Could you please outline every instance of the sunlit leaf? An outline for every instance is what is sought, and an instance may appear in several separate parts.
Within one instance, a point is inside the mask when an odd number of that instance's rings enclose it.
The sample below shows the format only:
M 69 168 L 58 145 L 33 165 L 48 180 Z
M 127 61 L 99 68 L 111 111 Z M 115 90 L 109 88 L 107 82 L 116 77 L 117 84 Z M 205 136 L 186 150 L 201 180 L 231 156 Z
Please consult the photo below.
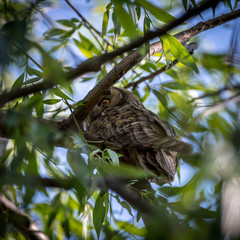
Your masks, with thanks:
M 157 7 L 149 2 L 145 0 L 136 0 L 137 3 L 145 9 L 149 11 L 152 14 L 159 20 L 163 22 L 168 23 L 176 19 L 176 18 L 171 15 L 165 11 Z
M 126 11 L 123 6 L 121 2 L 117 1 L 114 1 L 114 11 L 119 22 L 126 32 L 126 33 L 130 38 L 134 38 L 134 37 L 138 36 L 137 29 L 136 31 L 136 26 L 133 21 L 133 20 L 129 14 Z
M 53 29 L 50 29 L 46 32 L 44 34 L 45 38 L 50 38 L 50 37 L 62 35 L 64 32 L 65 34 L 65 30 L 56 28 L 51 28 Z
M 129 3 L 127 3 L 127 7 L 130 15 L 132 19 L 134 24 L 137 25 L 138 21 L 137 10 L 136 12 L 135 6 Z
M 121 32 L 121 26 L 117 17 L 116 11 L 114 7 L 112 15 L 112 19 L 114 26 L 114 44 L 116 43 Z
M 169 44 L 169 48 L 174 57 L 182 63 L 187 66 L 190 67 L 197 72 L 198 72 L 198 69 L 195 63 L 193 58 L 189 52 L 187 50 L 176 38 L 169 34 L 165 34 L 165 35 L 160 38 L 166 40 L 167 40 Z
M 104 13 L 103 17 L 102 26 L 102 36 L 104 37 L 106 34 L 108 26 L 109 16 L 109 10 L 107 9 Z
M 119 165 L 119 161 L 118 156 L 115 152 L 110 149 L 106 149 L 105 151 L 107 152 L 110 158 L 110 160 L 111 160 L 113 165 Z
M 70 20 L 64 19 L 62 20 L 57 20 L 57 22 L 67 27 L 71 27 L 74 28 L 75 26 L 74 22 Z

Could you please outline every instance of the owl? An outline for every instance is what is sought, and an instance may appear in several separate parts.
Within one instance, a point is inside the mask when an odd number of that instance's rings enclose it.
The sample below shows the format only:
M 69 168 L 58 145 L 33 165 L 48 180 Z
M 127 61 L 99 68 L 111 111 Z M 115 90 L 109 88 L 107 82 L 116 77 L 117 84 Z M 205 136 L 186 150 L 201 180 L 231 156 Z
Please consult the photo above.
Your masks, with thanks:
M 102 98 L 89 114 L 85 122 L 87 132 L 92 135 L 97 137 L 114 145 L 117 152 L 121 153 L 125 161 L 129 164 L 139 167 L 144 170 L 149 171 L 155 174 L 154 180 L 159 183 L 169 183 L 174 180 L 174 175 L 175 175 L 178 163 L 177 158 L 177 152 L 188 153 L 191 151 L 191 146 L 177 139 L 174 130 L 167 122 L 162 120 L 153 112 L 145 108 L 143 104 L 139 101 L 133 93 L 125 89 L 113 87 L 110 93 Z

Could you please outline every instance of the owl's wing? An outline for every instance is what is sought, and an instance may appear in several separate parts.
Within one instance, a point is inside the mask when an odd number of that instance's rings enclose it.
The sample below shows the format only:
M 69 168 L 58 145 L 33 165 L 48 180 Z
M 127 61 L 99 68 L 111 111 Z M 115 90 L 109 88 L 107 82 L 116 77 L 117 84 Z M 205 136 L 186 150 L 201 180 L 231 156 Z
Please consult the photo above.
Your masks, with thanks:
M 192 147 L 188 144 L 180 140 L 176 139 L 175 133 L 171 126 L 164 121 L 160 120 L 153 112 L 149 116 L 149 111 L 147 116 L 145 113 L 140 116 L 140 114 L 137 121 L 130 121 L 126 118 L 120 120 L 121 123 L 117 125 L 118 139 L 121 143 L 122 147 L 133 148 L 145 148 L 164 149 L 170 151 L 180 152 L 186 154 L 192 153 Z

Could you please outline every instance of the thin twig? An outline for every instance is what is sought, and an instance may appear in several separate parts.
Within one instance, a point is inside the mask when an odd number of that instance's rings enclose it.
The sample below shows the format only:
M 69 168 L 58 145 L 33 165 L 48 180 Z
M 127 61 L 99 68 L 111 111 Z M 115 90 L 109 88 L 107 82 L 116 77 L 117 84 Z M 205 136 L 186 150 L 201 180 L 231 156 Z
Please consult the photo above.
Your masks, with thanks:
M 200 6 L 187 13 L 180 18 L 174 21 L 160 29 L 154 32 L 148 32 L 145 36 L 138 39 L 129 44 L 109 53 L 104 54 L 100 56 L 92 58 L 82 63 L 75 69 L 66 75 L 66 79 L 72 80 L 81 75 L 87 72 L 98 71 L 103 63 L 123 53 L 141 45 L 157 36 L 161 36 L 171 29 L 177 26 L 189 18 L 210 7 L 219 2 L 215 0 L 216 1 L 207 1 Z M 83 120 L 99 99 L 109 87 L 110 87 L 130 69 L 142 59 L 142 56 L 137 53 L 139 52 L 134 52 L 125 58 L 114 68 L 114 72 L 110 71 L 94 88 L 84 99 L 88 101 L 87 106 L 84 106 L 85 111 L 80 118 L 79 121 Z M 201 23 L 200 23 L 190 29 L 175 35 L 180 42 L 186 42 L 192 37 L 204 31 L 222 24 L 239 17 L 240 15 L 240 10 L 238 10 Z M 0 106 L 2 106 L 6 103 L 16 98 L 28 95 L 39 91 L 48 89 L 56 85 L 56 81 L 47 78 L 44 82 L 3 94 L 0 97 Z M 151 44 L 151 54 L 155 54 L 160 49 L 155 46 L 157 44 Z M 78 107 L 75 111 L 79 112 L 83 110 L 82 107 Z M 79 114 L 76 114 L 78 120 Z
M 219 89 L 219 90 L 208 93 L 205 94 L 198 97 L 195 97 L 190 100 L 193 101 L 200 99 L 206 98 L 208 97 L 219 96 L 222 92 L 227 91 L 236 90 L 240 90 L 240 85 L 235 85 L 230 87 L 226 87 Z
M 90 27 L 99 35 L 101 36 L 101 33 L 89 22 L 87 20 L 77 9 L 73 6 L 69 0 L 65 0 L 67 3 L 75 12 L 82 20 L 84 22 Z
M 80 127 L 78 121 L 77 121 L 71 106 L 68 102 L 66 98 L 65 100 L 64 100 L 70 111 L 73 116 L 74 120 L 75 123 L 78 130 L 79 131 L 81 131 L 82 128 Z
M 87 20 L 71 3 L 69 0 L 65 0 L 66 2 L 75 12 L 82 20 L 85 24 L 86 25 L 88 26 L 85 26 L 90 28 L 88 29 L 92 35 L 98 43 L 102 49 L 103 51 L 104 49 L 104 48 L 98 39 L 95 35 L 91 30 L 91 29 L 96 33 L 109 45 L 111 45 L 108 41 L 103 38 L 102 37 L 101 33 L 88 21 Z
M 178 63 L 179 61 L 175 59 L 169 66 L 165 66 L 155 72 L 148 75 L 139 79 L 138 81 L 129 83 L 125 86 L 123 87 L 127 89 L 128 88 L 132 87 L 132 91 L 133 90 L 141 83 L 147 80 L 151 79 L 160 74 L 170 69 Z
M 240 95 L 238 94 L 236 95 L 235 95 L 229 98 L 219 102 L 211 107 L 207 109 L 199 116 L 197 121 L 207 117 L 207 116 L 212 114 L 223 109 L 225 107 L 230 103 L 239 102 L 240 100 Z

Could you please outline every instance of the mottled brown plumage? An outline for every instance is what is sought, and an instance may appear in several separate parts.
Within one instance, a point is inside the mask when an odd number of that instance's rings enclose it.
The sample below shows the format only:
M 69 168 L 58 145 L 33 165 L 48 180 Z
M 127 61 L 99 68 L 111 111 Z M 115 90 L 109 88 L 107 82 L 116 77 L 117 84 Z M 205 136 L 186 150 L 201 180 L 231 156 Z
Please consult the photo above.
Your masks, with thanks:
M 137 99 L 133 93 L 125 89 L 113 87 L 111 93 L 111 94 L 103 97 L 90 113 L 86 121 L 86 128 L 89 133 L 96 136 L 105 141 L 113 143 L 118 150 L 124 157 L 127 162 L 149 171 L 154 172 L 157 176 L 158 182 L 169 182 L 173 181 L 177 166 L 177 152 L 181 152 L 186 153 L 191 151 L 191 147 L 187 144 L 177 139 L 173 128 L 166 122 L 160 119 L 156 114 L 145 108 L 141 102 Z

